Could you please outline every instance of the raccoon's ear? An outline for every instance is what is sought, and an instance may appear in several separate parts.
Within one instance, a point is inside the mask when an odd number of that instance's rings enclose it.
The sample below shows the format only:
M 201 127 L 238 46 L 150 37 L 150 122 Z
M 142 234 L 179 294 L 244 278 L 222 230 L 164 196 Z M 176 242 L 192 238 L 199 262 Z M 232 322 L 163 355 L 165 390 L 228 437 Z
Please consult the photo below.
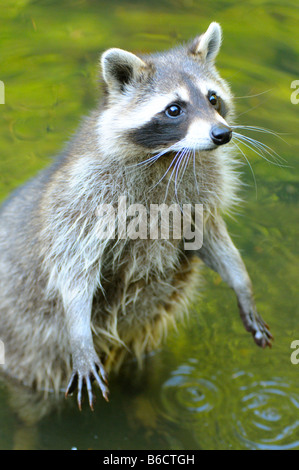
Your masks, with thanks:
M 190 50 L 191 53 L 198 56 L 201 60 L 205 61 L 209 61 L 213 62 L 218 54 L 221 45 L 222 37 L 222 33 L 221 26 L 216 22 L 212 22 L 205 33 L 195 39 L 191 45 Z
M 138 77 L 147 66 L 142 60 L 135 55 L 122 49 L 112 48 L 103 53 L 101 60 L 103 78 L 110 89 L 117 91 L 123 91 L 126 84 Z

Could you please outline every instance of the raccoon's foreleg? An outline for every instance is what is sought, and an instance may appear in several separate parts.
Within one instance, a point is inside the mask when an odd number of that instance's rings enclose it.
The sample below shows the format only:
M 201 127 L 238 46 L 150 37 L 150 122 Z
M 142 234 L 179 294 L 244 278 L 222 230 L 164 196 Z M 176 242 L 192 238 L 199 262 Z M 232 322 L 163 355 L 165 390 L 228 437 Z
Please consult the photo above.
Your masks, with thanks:
M 83 386 L 85 385 L 87 389 L 90 408 L 93 409 L 94 398 L 92 391 L 92 381 L 96 381 L 100 388 L 104 397 L 108 402 L 108 389 L 104 383 L 108 383 L 104 368 L 95 351 L 92 337 L 90 319 L 91 321 L 92 296 L 82 295 L 78 289 L 78 294 L 73 294 L 72 299 L 68 301 L 65 310 L 67 323 L 67 327 L 72 355 L 73 371 L 67 387 L 65 395 L 66 397 L 78 388 L 77 400 L 80 411 L 82 406 L 82 398 Z M 68 295 L 63 297 L 69 297 Z
M 251 332 L 257 345 L 262 347 L 271 346 L 271 340 L 273 339 L 268 326 L 258 314 L 254 301 L 251 282 L 245 266 L 239 252 L 233 243 L 228 233 L 224 222 L 220 216 L 209 218 L 204 229 L 204 234 L 203 245 L 198 254 L 205 264 L 220 274 L 222 278 L 228 285 L 234 289 L 237 297 L 241 318 L 247 331 Z

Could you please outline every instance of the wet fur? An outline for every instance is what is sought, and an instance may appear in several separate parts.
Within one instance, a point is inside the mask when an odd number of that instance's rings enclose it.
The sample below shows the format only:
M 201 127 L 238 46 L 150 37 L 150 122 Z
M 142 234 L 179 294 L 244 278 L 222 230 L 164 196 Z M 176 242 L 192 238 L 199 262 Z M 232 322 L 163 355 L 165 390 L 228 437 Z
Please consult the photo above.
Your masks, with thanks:
M 78 132 L 55 163 L 13 194 L 2 207 L 0 214 L 0 337 L 5 342 L 6 354 L 5 371 L 29 386 L 45 390 L 65 388 L 75 359 L 79 362 L 83 349 L 91 350 L 88 327 L 92 330 L 93 344 L 97 354 L 108 371 L 119 368 L 126 356 L 134 354 L 140 363 L 145 352 L 157 346 L 167 332 L 168 327 L 186 312 L 200 285 L 199 271 L 200 259 L 197 253 L 184 251 L 182 240 L 111 240 L 99 241 L 98 234 L 100 220 L 96 215 L 98 206 L 103 203 L 113 204 L 116 208 L 119 196 L 126 195 L 129 204 L 138 202 L 149 208 L 149 203 L 203 203 L 206 223 L 214 222 L 237 201 L 236 195 L 239 179 L 234 158 L 228 149 L 220 148 L 196 153 L 195 169 L 199 185 L 199 193 L 195 183 L 193 165 L 189 163 L 176 194 L 174 184 L 168 185 L 169 175 L 156 185 L 169 166 L 174 154 L 168 153 L 155 164 L 139 168 L 137 164 L 152 155 L 152 149 L 157 143 L 146 146 L 146 141 L 132 139 L 132 133 L 137 132 L 138 125 L 133 125 L 135 114 L 145 100 L 184 87 L 191 81 L 190 93 L 202 79 L 212 83 L 226 95 L 226 120 L 230 120 L 232 116 L 231 96 L 227 84 L 218 76 L 212 58 L 202 58 L 203 51 L 193 50 L 199 43 L 198 38 L 191 48 L 183 47 L 164 53 L 140 58 L 147 66 L 143 68 L 135 58 L 137 70 L 134 78 L 129 67 L 120 67 L 114 75 L 115 82 L 107 80 L 105 100 L 83 123 Z M 211 111 L 207 106 L 203 108 L 203 119 L 211 119 Z M 73 335 L 80 340 L 73 342 Z M 90 323 L 87 313 L 90 309 Z

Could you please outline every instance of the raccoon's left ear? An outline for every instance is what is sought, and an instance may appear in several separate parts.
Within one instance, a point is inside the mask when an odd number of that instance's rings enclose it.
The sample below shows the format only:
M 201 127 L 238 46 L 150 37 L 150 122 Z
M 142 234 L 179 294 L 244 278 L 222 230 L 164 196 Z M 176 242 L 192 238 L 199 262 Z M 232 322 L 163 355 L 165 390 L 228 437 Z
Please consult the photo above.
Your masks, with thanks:
M 212 22 L 205 33 L 195 39 L 191 45 L 190 50 L 191 53 L 199 57 L 201 60 L 214 62 L 220 48 L 222 39 L 222 33 L 221 26 L 216 22 Z
M 127 51 L 117 48 L 107 49 L 102 56 L 101 61 L 103 77 L 109 89 L 116 91 L 123 91 L 125 86 L 133 80 L 137 78 L 147 66 L 139 57 Z

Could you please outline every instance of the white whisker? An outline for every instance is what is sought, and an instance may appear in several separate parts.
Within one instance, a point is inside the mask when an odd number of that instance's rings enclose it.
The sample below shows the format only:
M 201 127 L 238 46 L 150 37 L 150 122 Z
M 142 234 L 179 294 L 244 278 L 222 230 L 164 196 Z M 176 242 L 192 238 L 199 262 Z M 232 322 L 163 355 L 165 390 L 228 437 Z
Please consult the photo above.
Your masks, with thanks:
M 260 149 L 262 153 L 264 152 L 274 159 L 277 162 L 283 166 L 285 165 L 281 164 L 287 161 L 286 160 L 270 147 L 263 143 L 257 140 L 241 134 L 236 133 L 241 140 L 245 140 L 253 145 L 253 147 L 256 147 Z
M 234 96 L 234 99 L 242 99 L 255 97 L 260 96 L 264 94 L 268 93 L 274 89 L 272 88 L 256 94 L 241 96 Z
M 176 159 L 178 159 L 177 160 L 172 171 L 169 179 L 167 185 L 165 193 L 164 202 L 164 203 L 166 202 L 169 189 L 170 184 L 172 180 L 173 175 L 175 171 L 179 161 L 180 161 L 181 151 L 182 150 L 178 151 L 173 161 Z
M 189 160 L 191 149 L 187 148 L 185 152 L 184 151 L 184 156 L 183 160 L 182 167 L 181 175 L 179 179 L 178 186 L 178 188 L 184 176 L 184 174 L 186 170 L 187 165 Z
M 250 149 L 255 153 L 271 164 L 282 167 L 285 166 L 278 162 L 277 161 L 273 154 L 272 154 L 268 151 L 266 151 L 263 147 L 258 145 L 259 143 L 260 142 L 255 142 L 251 140 L 247 139 L 247 137 L 233 132 L 233 138 L 244 145 Z M 269 154 L 274 160 L 274 161 L 267 158 L 263 152 L 265 152 Z M 259 149 L 260 151 L 256 150 Z
M 256 199 L 258 194 L 257 188 L 257 184 L 256 179 L 252 166 L 250 162 L 243 151 L 242 150 L 236 142 L 233 142 L 233 144 L 237 147 L 244 157 L 251 171 L 255 186 L 256 195 Z
M 231 126 L 232 129 L 241 129 L 253 131 L 262 133 L 266 133 L 272 135 L 273 135 L 280 139 L 285 143 L 289 145 L 287 141 L 284 140 L 281 136 L 281 135 L 285 135 L 284 133 L 280 133 L 273 131 L 273 130 L 257 126 L 239 125 L 234 125 L 236 126 Z
M 199 189 L 196 173 L 196 153 L 194 147 L 193 150 L 193 170 L 195 182 L 197 192 L 199 195 Z
M 149 191 L 153 190 L 157 185 L 158 187 L 158 184 L 162 182 L 162 181 L 165 177 L 169 171 L 177 157 L 179 156 L 179 152 L 178 151 L 174 157 L 173 157 L 172 161 L 168 167 L 166 171 L 156 184 L 151 188 L 150 187 Z
M 171 152 L 172 148 L 173 150 L 174 145 L 171 146 L 161 151 L 160 153 L 156 154 L 145 160 L 134 164 L 132 165 L 128 165 L 127 169 L 128 168 L 131 168 L 136 169 L 134 168 L 144 166 L 147 168 L 156 162 L 159 158 L 167 153 Z
M 184 148 L 182 153 L 178 161 L 176 166 L 175 181 L 175 193 L 178 204 L 179 204 L 178 193 L 178 184 L 177 186 L 178 180 L 178 176 L 181 165 L 182 162 L 185 157 L 187 150 L 188 149 Z

